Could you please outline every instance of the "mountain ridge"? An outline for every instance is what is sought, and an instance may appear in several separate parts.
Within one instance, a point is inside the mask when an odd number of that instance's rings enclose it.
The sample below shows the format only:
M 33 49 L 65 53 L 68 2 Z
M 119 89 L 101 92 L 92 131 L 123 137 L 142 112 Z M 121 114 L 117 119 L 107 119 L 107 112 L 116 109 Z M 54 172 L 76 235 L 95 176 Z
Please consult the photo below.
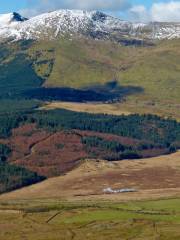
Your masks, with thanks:
M 53 40 L 66 35 L 81 35 L 97 39 L 108 39 L 118 41 L 123 38 L 132 39 L 138 39 L 142 40 L 146 39 L 151 40 L 180 38 L 180 23 L 162 23 L 158 22 L 144 23 L 134 23 L 116 18 L 99 11 L 68 10 L 57 10 L 57 11 L 45 13 L 28 19 L 23 17 L 19 13 L 0 14 L 0 39 L 14 39 L 12 40 L 32 39 L 36 40 L 43 39 Z

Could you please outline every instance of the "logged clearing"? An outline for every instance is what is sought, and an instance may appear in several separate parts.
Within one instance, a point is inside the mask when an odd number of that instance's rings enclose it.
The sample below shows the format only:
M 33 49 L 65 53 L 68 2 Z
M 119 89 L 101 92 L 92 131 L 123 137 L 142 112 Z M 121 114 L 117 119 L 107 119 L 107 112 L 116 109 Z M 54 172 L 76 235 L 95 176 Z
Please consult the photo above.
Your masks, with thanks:
M 45 106 L 41 107 L 42 110 L 46 110 L 59 109 L 63 108 L 64 109 L 80 112 L 95 113 L 111 114 L 116 115 L 120 115 L 125 114 L 123 115 L 128 115 L 132 113 L 122 109 L 121 108 L 118 104 L 111 104 L 85 103 L 80 103 L 64 102 L 54 101 L 56 102 L 51 102 L 46 104 Z
M 165 197 L 180 196 L 180 152 L 178 152 L 173 154 L 140 160 L 127 160 L 116 162 L 110 162 L 99 160 L 88 160 L 84 161 L 75 169 L 62 176 L 51 178 L 41 183 L 12 192 L 0 196 L 0 200 L 8 200 L 50 198 L 80 200 L 87 199 L 91 200 L 93 199 L 116 200 L 131 200 L 152 199 L 156 199 Z M 138 192 L 118 194 L 104 194 L 102 190 L 109 187 L 114 189 L 129 188 L 134 188 Z
M 110 142 L 114 141 L 120 144 L 124 144 L 128 146 L 136 146 L 141 143 L 141 141 L 133 138 L 119 136 L 112 134 L 101 133 L 93 131 L 83 131 L 79 130 L 67 131 L 49 132 L 42 129 L 38 129 L 35 124 L 27 124 L 12 130 L 12 136 L 6 139 L 1 138 L 0 143 L 7 144 L 11 149 L 11 155 L 10 155 L 7 163 L 23 167 L 27 169 L 38 173 L 40 176 L 51 177 L 59 176 L 66 173 L 70 171 L 79 165 L 82 161 L 82 159 L 87 159 L 92 158 L 91 154 L 82 142 L 82 139 L 90 137 L 92 138 L 95 136 L 103 139 Z M 142 150 L 141 153 L 144 158 L 157 156 L 166 153 L 166 149 L 160 148 L 152 149 Z M 106 159 L 106 154 L 108 157 L 108 152 L 105 148 L 104 150 L 97 147 L 97 151 L 94 147 L 93 151 L 97 153 L 96 159 Z
M 65 109 L 78 112 L 84 112 L 98 114 L 104 114 L 117 115 L 117 116 L 121 115 L 140 114 L 155 114 L 162 117 L 170 117 L 174 118 L 178 121 L 180 121 L 180 117 L 178 109 L 180 105 L 175 105 L 171 106 L 167 104 L 163 105 L 164 104 L 158 105 L 160 104 L 152 104 L 152 102 L 142 101 L 138 102 L 133 100 L 132 101 L 128 100 L 130 101 L 126 102 L 119 103 L 121 102 L 113 103 L 86 103 L 64 102 L 58 101 L 46 102 L 41 108 L 40 106 L 40 110 Z

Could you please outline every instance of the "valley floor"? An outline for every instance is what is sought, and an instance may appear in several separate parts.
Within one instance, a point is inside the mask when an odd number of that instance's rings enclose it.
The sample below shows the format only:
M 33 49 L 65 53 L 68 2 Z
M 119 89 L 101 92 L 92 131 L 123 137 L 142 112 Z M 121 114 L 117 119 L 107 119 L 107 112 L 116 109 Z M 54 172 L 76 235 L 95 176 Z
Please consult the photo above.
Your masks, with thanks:
M 85 239 L 90 240 L 94 240 L 98 239 L 103 240 L 130 240 L 130 239 L 137 240 L 176 240 L 180 239 L 180 198 L 150 201 L 131 201 L 125 202 L 99 201 L 95 200 L 87 201 L 76 201 L 66 202 L 50 198 L 52 199 L 34 200 L 24 200 L 16 201 L 0 202 L 0 240 L 30 240 L 34 239 L 39 240 L 80 240 Z

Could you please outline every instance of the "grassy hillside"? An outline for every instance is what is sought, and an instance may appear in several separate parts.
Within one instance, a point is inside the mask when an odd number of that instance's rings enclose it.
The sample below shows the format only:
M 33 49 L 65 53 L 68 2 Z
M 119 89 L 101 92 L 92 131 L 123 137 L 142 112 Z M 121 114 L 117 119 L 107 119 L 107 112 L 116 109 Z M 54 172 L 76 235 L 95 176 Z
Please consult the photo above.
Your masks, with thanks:
M 113 55 L 115 50 L 111 44 L 99 42 L 93 42 L 85 40 L 79 40 L 71 41 L 63 40 L 57 44 L 56 51 L 55 62 L 53 67 L 52 72 L 49 78 L 44 85 L 49 86 L 67 86 L 77 88 L 86 87 L 95 84 L 100 84 L 104 83 L 113 79 L 115 75 L 115 66 L 110 64 L 111 58 L 108 53 L 112 48 Z M 104 46 L 106 50 L 104 50 Z
M 180 80 L 179 76 L 180 66 L 180 53 L 179 49 L 180 45 L 180 41 L 178 39 L 177 41 L 167 42 L 163 42 L 156 47 L 151 49 L 147 49 L 137 60 L 131 67 L 125 71 L 118 73 L 119 78 L 122 79 L 122 84 L 134 84 L 143 87 L 145 91 L 141 98 L 146 100 L 147 98 L 148 100 L 152 99 L 152 103 L 158 101 L 169 103 L 176 102 L 180 103 Z
M 151 47 L 122 47 L 109 42 L 108 42 L 82 40 L 69 41 L 63 40 L 56 45 L 54 64 L 50 76 L 45 83 L 46 86 L 66 86 L 80 88 L 89 86 L 95 84 L 103 84 L 116 78 L 120 84 L 125 85 L 139 86 L 144 88 L 144 99 L 150 99 L 168 101 L 180 101 L 179 86 L 180 54 L 179 48 L 180 44 L 180 40 L 159 43 L 157 46 Z M 158 93 L 161 88 L 161 94 Z
M 117 73 L 127 67 L 126 62 L 127 64 L 131 63 L 132 59 L 131 54 L 135 55 L 141 53 L 141 48 L 123 47 L 117 44 L 110 42 L 89 40 L 85 39 L 74 39 L 72 40 L 62 39 L 58 42 L 53 42 L 54 52 L 54 64 L 50 75 L 45 84 L 47 86 L 67 86 L 77 88 L 87 87 L 89 86 L 106 83 L 116 78 L 117 77 Z M 40 47 L 42 53 L 44 47 L 51 49 L 52 47 L 52 43 L 39 43 L 33 50 L 38 52 Z M 31 54 L 34 54 L 32 50 L 31 49 Z
M 180 40 L 165 41 L 151 47 L 142 47 L 122 46 L 109 42 L 80 39 L 68 40 L 64 39 L 53 43 L 40 43 L 36 44 L 30 50 L 31 57 L 39 53 L 39 59 L 48 59 L 48 75 L 44 84 L 45 86 L 56 87 L 60 87 L 87 88 L 94 85 L 100 85 L 116 79 L 121 86 L 126 86 L 141 87 L 144 91 L 129 96 L 123 104 L 124 109 L 132 111 L 136 108 L 137 112 L 141 113 L 149 111 L 149 112 L 179 118 L 178 111 L 180 99 L 180 86 L 179 82 L 180 58 Z M 38 67 L 37 73 L 43 74 L 45 65 L 40 63 Z M 37 69 L 37 64 L 35 64 L 35 69 Z
M 160 42 L 153 46 L 145 47 L 123 46 L 107 41 L 98 41 L 83 39 L 75 39 L 69 40 L 65 39 L 61 39 L 57 41 L 45 42 L 20 42 L 1 46 L 0 65 L 1 76 L 0 77 L 0 96 L 5 97 L 9 97 L 24 90 L 38 87 L 42 85 L 49 87 L 91 88 L 95 86 L 101 85 L 116 79 L 120 87 L 139 87 L 142 91 L 136 91 L 126 96 L 125 101 L 116 105 L 117 111 L 119 107 L 124 111 L 143 113 L 153 113 L 165 116 L 171 116 L 180 119 L 180 115 L 178 111 L 180 100 L 180 86 L 179 81 L 180 59 L 180 40 L 175 40 Z

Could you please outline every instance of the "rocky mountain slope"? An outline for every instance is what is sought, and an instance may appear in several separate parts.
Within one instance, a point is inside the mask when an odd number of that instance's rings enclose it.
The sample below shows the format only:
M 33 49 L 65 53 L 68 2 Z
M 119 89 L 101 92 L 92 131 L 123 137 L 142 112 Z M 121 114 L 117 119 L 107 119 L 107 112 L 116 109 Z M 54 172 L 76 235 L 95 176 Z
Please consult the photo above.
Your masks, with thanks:
M 123 38 L 128 39 L 148 39 L 152 40 L 157 39 L 171 39 L 180 37 L 180 23 L 151 23 L 147 24 L 139 23 L 133 23 L 121 20 L 110 16 L 98 11 L 67 10 L 60 10 L 56 11 L 39 15 L 30 19 L 26 19 L 17 13 L 1 14 L 0 17 L 0 40 L 9 38 L 14 40 L 27 39 L 49 39 L 47 40 L 55 39 L 61 36 L 72 35 L 81 35 L 98 39 L 110 39 L 118 41 Z

